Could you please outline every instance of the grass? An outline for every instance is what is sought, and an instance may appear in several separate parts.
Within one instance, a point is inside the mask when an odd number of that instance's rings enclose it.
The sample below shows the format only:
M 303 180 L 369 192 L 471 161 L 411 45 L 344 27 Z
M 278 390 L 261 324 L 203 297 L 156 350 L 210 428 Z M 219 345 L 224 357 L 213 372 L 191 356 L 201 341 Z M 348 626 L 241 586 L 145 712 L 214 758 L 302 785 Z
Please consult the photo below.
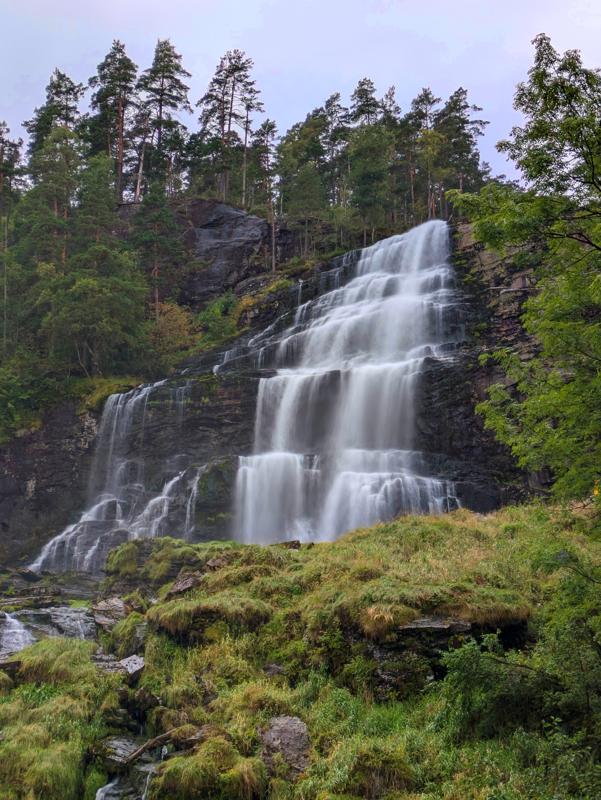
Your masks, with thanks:
M 406 517 L 346 535 L 336 542 L 292 549 L 279 545 L 263 547 L 216 542 L 193 545 L 172 539 L 129 542 L 110 554 L 106 589 L 125 583 L 136 597 L 136 610 L 113 630 L 109 643 L 118 655 L 143 647 L 146 664 L 139 687 L 160 701 L 141 715 L 148 737 L 176 728 L 203 731 L 201 742 L 189 753 L 177 753 L 162 764 L 149 792 L 152 800 L 192 800 L 197 797 L 239 800 L 591 800 L 601 792 L 598 740 L 601 729 L 601 664 L 596 650 L 601 618 L 597 570 L 601 548 L 594 518 L 557 508 L 527 505 L 484 516 L 462 511 L 439 517 Z M 0 799 L 91 797 L 104 775 L 93 754 L 118 702 L 113 683 L 98 682 L 87 644 L 49 640 L 23 652 L 21 670 L 14 680 L 0 676 L 0 726 L 10 734 L 0 742 Z M 276 760 L 269 775 L 261 757 L 261 734 L 273 716 L 298 715 L 308 726 L 311 744 L 308 769 L 292 781 L 285 762 Z M 478 638 L 455 636 L 446 655 L 444 642 L 402 627 L 424 615 L 470 621 Z M 517 625 L 526 637 L 526 650 L 505 652 L 492 631 Z M 180 568 L 202 571 L 201 585 L 171 598 L 167 593 Z
M 0 796 L 4 800 L 80 800 L 87 777 L 87 753 L 95 741 L 106 732 L 102 714 L 116 705 L 116 680 L 99 675 L 90 660 L 93 645 L 75 640 L 45 639 L 19 654 L 20 667 L 12 691 L 4 690 L 0 695 L 0 727 L 3 735 L 0 741 Z

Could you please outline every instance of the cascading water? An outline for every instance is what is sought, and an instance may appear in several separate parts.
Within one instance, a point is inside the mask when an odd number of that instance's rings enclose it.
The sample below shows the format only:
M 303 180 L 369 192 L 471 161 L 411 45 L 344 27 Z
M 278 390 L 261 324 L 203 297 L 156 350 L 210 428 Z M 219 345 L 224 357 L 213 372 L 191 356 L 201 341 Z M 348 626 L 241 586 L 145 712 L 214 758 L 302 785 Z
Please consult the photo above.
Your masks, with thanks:
M 420 388 L 429 369 L 453 358 L 453 351 L 464 339 L 460 305 L 449 260 L 447 224 L 434 221 L 337 260 L 335 268 L 319 274 L 319 282 L 300 282 L 295 297 L 299 304 L 293 321 L 285 314 L 254 337 L 226 352 L 214 372 L 251 368 L 251 376 L 262 370 L 257 399 L 253 455 L 240 456 L 235 487 L 235 537 L 246 542 L 272 542 L 292 537 L 310 540 L 329 540 L 347 530 L 390 518 L 403 511 L 428 513 L 448 510 L 458 505 L 454 484 L 446 478 L 448 471 L 417 435 L 424 414 L 435 414 L 435 408 L 420 408 Z M 205 403 L 202 389 L 192 403 L 193 380 L 186 369 L 178 377 L 111 396 L 106 402 L 99 427 L 88 489 L 88 505 L 80 518 L 51 540 L 31 566 L 34 570 L 99 572 L 110 549 L 130 539 L 168 535 L 194 539 L 199 480 L 209 465 L 203 439 L 194 433 L 195 406 Z M 317 288 L 319 296 L 302 303 Z
M 17 652 L 23 649 L 35 641 L 33 636 L 22 622 L 13 615 L 3 613 L 0 619 L 0 657 Z
M 126 540 L 168 534 L 190 536 L 193 530 L 193 514 L 199 470 L 192 466 L 192 455 L 180 451 L 161 466 L 161 485 L 153 489 L 148 483 L 145 473 L 146 464 L 142 453 L 145 437 L 149 435 L 147 420 L 149 404 L 161 393 L 166 394 L 162 407 L 165 416 L 161 421 L 173 431 L 173 445 L 178 446 L 178 431 L 182 424 L 192 382 L 186 380 L 183 384 L 172 388 L 162 381 L 109 397 L 105 405 L 99 427 L 88 489 L 88 507 L 78 520 L 49 542 L 31 566 L 32 570 L 96 572 L 102 568 L 109 550 Z
M 248 542 L 268 543 L 292 536 L 307 540 L 329 540 L 347 530 L 390 518 L 403 511 L 427 513 L 444 511 L 457 506 L 453 483 L 429 473 L 431 458 L 416 449 L 416 416 L 420 382 L 429 363 L 451 358 L 453 350 L 464 338 L 449 257 L 447 224 L 433 220 L 403 235 L 392 237 L 362 251 L 353 277 L 343 288 L 337 287 L 299 307 L 293 325 L 281 334 L 255 337 L 255 363 L 262 367 L 274 366 L 276 374 L 260 379 L 257 402 L 254 454 L 240 458 L 236 487 L 236 537 Z

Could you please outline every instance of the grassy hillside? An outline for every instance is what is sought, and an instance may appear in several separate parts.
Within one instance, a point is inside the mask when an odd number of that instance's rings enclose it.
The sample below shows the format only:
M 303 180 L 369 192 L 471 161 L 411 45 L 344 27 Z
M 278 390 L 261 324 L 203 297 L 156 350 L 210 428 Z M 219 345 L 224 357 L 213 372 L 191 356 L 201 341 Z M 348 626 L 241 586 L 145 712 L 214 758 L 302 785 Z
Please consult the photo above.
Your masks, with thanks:
M 106 638 L 105 644 L 121 656 L 144 650 L 146 665 L 138 686 L 118 690 L 119 678 L 98 676 L 90 661 L 90 645 L 59 640 L 41 642 L 26 651 L 16 677 L 0 680 L 0 798 L 89 798 L 105 778 L 97 742 L 124 720 L 123 708 L 143 719 L 145 738 L 169 732 L 171 756 L 162 763 L 149 795 L 156 800 L 199 798 L 294 800 L 350 800 L 355 797 L 388 800 L 500 800 L 598 797 L 601 791 L 599 748 L 601 721 L 601 583 L 599 531 L 594 518 L 584 513 L 531 506 L 507 509 L 487 517 L 461 511 L 439 518 L 407 517 L 348 535 L 334 543 L 296 548 L 282 545 L 263 548 L 229 543 L 190 545 L 172 539 L 127 543 L 111 555 L 106 593 L 123 595 L 132 611 Z M 272 717 L 297 716 L 309 727 L 308 761 L 299 771 L 282 758 L 266 759 L 261 738 Z M 173 595 L 180 568 L 194 587 Z M 140 697 L 156 698 L 142 709 Z

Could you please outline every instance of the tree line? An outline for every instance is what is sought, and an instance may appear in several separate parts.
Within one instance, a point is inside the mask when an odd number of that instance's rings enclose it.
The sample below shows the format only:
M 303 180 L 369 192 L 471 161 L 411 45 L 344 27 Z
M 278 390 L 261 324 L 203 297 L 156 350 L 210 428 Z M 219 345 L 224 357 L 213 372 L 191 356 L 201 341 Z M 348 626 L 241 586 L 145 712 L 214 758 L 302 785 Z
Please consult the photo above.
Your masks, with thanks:
M 271 267 L 275 269 L 277 228 L 292 229 L 298 257 L 306 259 L 361 245 L 433 217 L 449 216 L 448 190 L 477 191 L 487 179 L 488 168 L 480 163 L 477 142 L 485 124 L 461 87 L 444 102 L 424 88 L 403 114 L 390 87 L 380 98 L 371 79 L 360 79 L 346 106 L 338 92 L 279 137 L 275 122 L 267 117 L 250 56 L 238 49 L 224 53 L 196 106 L 198 125 L 191 131 L 181 122 L 192 110 L 187 71 L 172 42 L 158 40 L 151 65 L 141 71 L 117 40 L 85 85 L 56 68 L 50 77 L 43 102 L 25 122 L 27 143 L 13 137 L 5 122 L 0 122 L 1 322 L 0 398 L 5 418 L 18 423 L 20 407 L 40 405 L 40 394 L 52 396 L 71 378 L 131 373 L 146 375 L 166 369 L 193 337 L 196 317 L 180 304 L 181 285 L 188 270 L 198 268 L 184 244 L 177 203 L 198 197 L 216 199 L 268 218 L 272 229 Z

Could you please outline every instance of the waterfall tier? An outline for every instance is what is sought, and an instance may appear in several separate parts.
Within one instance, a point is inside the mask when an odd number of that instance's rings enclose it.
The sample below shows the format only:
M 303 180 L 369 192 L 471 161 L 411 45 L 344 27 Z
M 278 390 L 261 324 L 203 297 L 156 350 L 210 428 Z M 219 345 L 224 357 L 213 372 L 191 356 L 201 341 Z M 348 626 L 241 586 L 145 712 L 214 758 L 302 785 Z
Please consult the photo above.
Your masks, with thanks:
M 430 473 L 432 458 L 416 449 L 416 415 L 420 383 L 428 364 L 448 360 L 465 337 L 449 254 L 447 224 L 434 220 L 402 235 L 392 237 L 362 251 L 350 281 L 298 307 L 293 324 L 283 331 L 269 330 L 248 344 L 256 365 L 276 371 L 259 382 L 253 454 L 240 459 L 236 485 L 236 537 L 248 542 L 268 543 L 292 537 L 308 540 L 329 540 L 348 530 L 391 518 L 401 512 L 431 513 L 445 511 L 458 505 L 453 483 Z M 242 354 L 234 350 L 229 360 Z
M 190 381 L 186 380 L 178 386 L 166 387 L 166 380 L 143 386 L 126 393 L 112 395 L 107 399 L 100 422 L 88 488 L 88 507 L 76 522 L 69 526 L 46 545 L 31 566 L 33 570 L 98 572 L 103 566 L 110 549 L 127 540 L 171 534 L 186 538 L 192 534 L 194 526 L 193 513 L 200 470 L 192 464 L 192 457 L 181 442 L 181 431 L 190 388 Z M 164 394 L 162 406 L 164 415 L 162 422 L 171 432 L 174 453 L 164 463 L 158 477 L 159 485 L 153 486 L 146 473 L 146 464 L 143 454 L 145 436 L 154 435 L 147 423 L 149 405 Z

